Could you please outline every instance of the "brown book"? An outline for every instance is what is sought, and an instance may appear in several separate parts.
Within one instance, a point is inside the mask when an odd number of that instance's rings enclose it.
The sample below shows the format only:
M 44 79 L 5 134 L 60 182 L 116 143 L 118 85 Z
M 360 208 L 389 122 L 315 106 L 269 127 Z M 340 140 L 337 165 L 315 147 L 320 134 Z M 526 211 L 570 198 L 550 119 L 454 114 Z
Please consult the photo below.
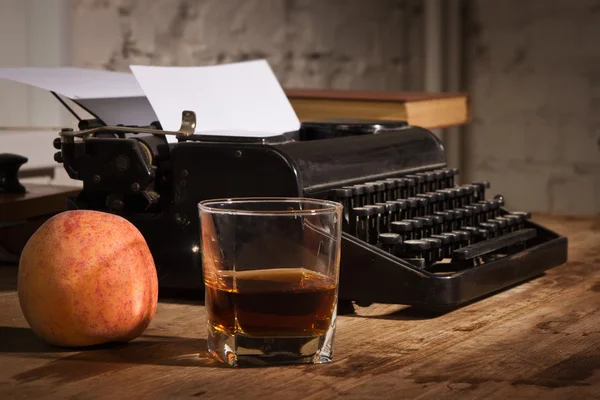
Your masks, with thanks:
M 468 123 L 470 118 L 468 96 L 464 93 L 426 93 L 379 91 L 311 89 L 289 89 L 285 91 L 300 121 L 309 121 L 339 118 L 350 119 L 391 120 L 403 120 L 412 125 L 433 129 L 462 125 Z

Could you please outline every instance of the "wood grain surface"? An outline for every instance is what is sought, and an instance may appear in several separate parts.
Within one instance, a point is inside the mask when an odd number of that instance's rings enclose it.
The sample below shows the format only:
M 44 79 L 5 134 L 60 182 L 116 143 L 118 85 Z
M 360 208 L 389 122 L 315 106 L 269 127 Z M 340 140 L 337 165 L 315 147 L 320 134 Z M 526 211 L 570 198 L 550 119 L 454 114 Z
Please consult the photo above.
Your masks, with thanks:
M 50 214 L 61 212 L 67 209 L 67 197 L 76 195 L 82 189 L 77 187 L 44 185 L 40 184 L 28 184 L 26 187 L 27 192 L 22 194 L 0 194 L 0 222 L 14 221 L 18 221 Z
M 422 315 L 402 306 L 378 305 L 358 309 L 357 315 L 340 317 L 335 342 L 335 362 L 324 365 L 239 369 L 225 368 L 206 358 L 205 312 L 200 304 L 164 300 L 160 303 L 157 315 L 143 336 L 128 344 L 100 346 L 78 351 L 50 347 L 37 338 L 28 327 L 18 304 L 14 266 L 0 268 L 0 399 L 40 398 L 99 399 L 245 398 L 323 399 L 444 398 L 487 399 L 523 398 L 579 399 L 600 398 L 600 219 L 536 216 L 536 221 L 569 237 L 569 263 L 551 270 L 545 275 L 444 315 Z

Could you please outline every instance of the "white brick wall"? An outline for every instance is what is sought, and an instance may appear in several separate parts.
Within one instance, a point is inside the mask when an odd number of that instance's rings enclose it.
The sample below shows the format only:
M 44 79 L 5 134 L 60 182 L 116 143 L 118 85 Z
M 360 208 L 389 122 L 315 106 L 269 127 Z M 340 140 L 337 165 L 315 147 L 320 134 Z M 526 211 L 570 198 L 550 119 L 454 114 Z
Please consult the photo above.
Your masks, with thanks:
M 493 186 L 492 191 L 504 193 L 510 206 L 529 210 L 577 214 L 600 214 L 600 68 L 600 44 L 600 1 L 545 0 L 511 1 L 489 0 L 471 1 L 468 42 L 469 90 L 472 96 L 475 121 L 469 130 L 466 172 L 471 179 L 491 179 Z

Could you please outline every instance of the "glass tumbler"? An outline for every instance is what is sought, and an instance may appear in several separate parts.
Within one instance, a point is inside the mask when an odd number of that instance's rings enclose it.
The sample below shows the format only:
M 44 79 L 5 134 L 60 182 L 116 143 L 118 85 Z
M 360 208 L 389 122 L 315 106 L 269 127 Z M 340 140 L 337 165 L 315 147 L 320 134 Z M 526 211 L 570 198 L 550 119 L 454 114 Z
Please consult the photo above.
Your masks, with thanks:
M 303 198 L 235 198 L 201 201 L 199 205 L 205 297 L 208 329 L 208 350 L 211 355 L 230 366 L 315 363 L 326 363 L 332 361 L 338 293 L 342 205 L 331 201 Z

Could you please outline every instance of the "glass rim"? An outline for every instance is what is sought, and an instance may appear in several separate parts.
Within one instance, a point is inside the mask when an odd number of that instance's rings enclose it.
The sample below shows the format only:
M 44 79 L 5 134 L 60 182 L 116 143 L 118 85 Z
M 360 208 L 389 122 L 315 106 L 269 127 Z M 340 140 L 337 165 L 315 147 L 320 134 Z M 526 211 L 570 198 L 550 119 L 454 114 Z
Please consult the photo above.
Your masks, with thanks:
M 229 198 L 219 198 L 203 200 L 198 203 L 198 207 L 200 211 L 216 214 L 246 215 L 265 216 L 284 216 L 313 215 L 339 213 L 343 208 L 342 204 L 334 201 L 305 197 L 233 197 Z M 245 203 L 283 203 L 318 204 L 322 208 L 316 208 L 297 210 L 277 210 L 273 209 L 259 210 L 251 210 L 232 207 L 225 208 L 213 207 L 218 204 L 228 204 L 232 205 Z

